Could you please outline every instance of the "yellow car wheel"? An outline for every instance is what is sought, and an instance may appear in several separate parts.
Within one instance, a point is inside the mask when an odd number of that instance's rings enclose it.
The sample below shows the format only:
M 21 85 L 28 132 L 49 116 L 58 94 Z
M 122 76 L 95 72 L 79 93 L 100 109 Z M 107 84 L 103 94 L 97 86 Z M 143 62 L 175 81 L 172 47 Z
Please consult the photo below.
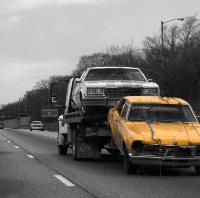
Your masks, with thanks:
M 124 168 L 125 173 L 129 174 L 134 173 L 138 172 L 137 171 L 137 165 L 134 165 L 132 164 L 128 154 L 128 152 L 126 148 L 124 148 L 124 154 L 123 158 Z
M 195 166 L 195 169 L 196 175 L 200 175 L 200 166 Z

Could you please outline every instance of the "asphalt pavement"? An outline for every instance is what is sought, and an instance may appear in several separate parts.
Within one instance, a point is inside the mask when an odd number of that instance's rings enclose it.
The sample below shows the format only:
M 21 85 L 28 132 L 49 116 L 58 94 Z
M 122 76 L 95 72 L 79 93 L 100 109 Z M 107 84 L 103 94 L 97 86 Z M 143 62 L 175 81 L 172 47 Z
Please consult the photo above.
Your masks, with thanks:
M 179 168 L 159 169 L 159 167 L 153 168 L 140 168 L 137 174 L 127 175 L 123 172 L 122 156 L 113 156 L 106 153 L 102 154 L 102 159 L 98 161 L 92 160 L 87 160 L 73 161 L 69 150 L 68 155 L 58 155 L 56 144 L 56 133 L 46 131 L 42 132 L 38 131 L 34 131 L 9 129 L 0 130 L 0 197 L 4 198 L 11 197 L 27 198 L 28 197 L 53 197 L 57 198 L 68 197 L 103 197 L 108 198 L 117 197 L 128 198 L 171 197 L 191 198 L 200 197 L 200 177 L 196 176 L 193 168 Z

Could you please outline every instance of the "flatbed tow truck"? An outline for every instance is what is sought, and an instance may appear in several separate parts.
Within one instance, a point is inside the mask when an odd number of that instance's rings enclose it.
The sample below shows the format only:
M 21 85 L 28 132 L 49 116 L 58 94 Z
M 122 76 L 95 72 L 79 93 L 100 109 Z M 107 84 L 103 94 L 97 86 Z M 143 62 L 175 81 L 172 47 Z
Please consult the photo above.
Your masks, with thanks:
M 155 83 L 149 82 L 139 68 L 122 67 L 113 67 L 97 67 L 89 68 L 84 72 L 80 78 L 71 78 L 68 82 L 65 104 L 65 110 L 58 120 L 59 125 L 58 136 L 58 149 L 60 154 L 66 154 L 69 147 L 72 148 L 72 153 L 73 159 L 78 160 L 76 159 L 92 158 L 97 159 L 101 157 L 101 151 L 104 147 L 109 152 L 113 154 L 119 154 L 120 152 L 112 141 L 111 131 L 107 122 L 107 116 L 110 108 L 114 106 L 120 98 L 129 95 L 159 95 L 159 86 Z M 53 86 L 51 86 L 51 102 L 55 104 L 58 100 L 56 91 L 53 91 Z
M 84 112 L 78 111 L 74 111 L 71 107 L 71 96 L 75 78 L 69 80 L 67 92 L 66 96 L 65 111 L 63 115 L 58 118 L 59 127 L 58 132 L 58 148 L 59 154 L 66 154 L 68 149 L 72 148 L 72 155 L 74 160 L 83 159 L 100 159 L 101 153 L 102 148 L 105 148 L 109 152 L 113 154 L 118 154 L 121 152 L 117 148 L 112 142 L 111 133 L 107 123 L 107 115 L 109 108 L 93 107 L 96 109 L 89 109 L 92 111 Z M 56 103 L 56 95 L 52 94 L 53 93 L 51 90 L 51 99 L 52 103 Z

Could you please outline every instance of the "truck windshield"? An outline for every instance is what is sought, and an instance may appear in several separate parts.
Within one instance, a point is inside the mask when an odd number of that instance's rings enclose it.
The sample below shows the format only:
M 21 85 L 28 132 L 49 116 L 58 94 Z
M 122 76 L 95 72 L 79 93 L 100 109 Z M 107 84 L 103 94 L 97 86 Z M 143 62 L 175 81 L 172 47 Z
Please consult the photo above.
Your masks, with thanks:
M 85 79 L 86 81 L 90 81 L 107 80 L 127 80 L 142 81 L 146 81 L 145 77 L 144 77 L 140 71 L 136 69 L 118 68 L 102 68 L 98 69 L 93 69 L 89 70 L 89 71 Z
M 132 104 L 131 108 L 129 112 L 128 120 L 131 121 L 139 121 L 158 122 L 196 122 L 196 121 L 192 112 L 189 106 L 188 105 L 184 105 L 156 104 Z

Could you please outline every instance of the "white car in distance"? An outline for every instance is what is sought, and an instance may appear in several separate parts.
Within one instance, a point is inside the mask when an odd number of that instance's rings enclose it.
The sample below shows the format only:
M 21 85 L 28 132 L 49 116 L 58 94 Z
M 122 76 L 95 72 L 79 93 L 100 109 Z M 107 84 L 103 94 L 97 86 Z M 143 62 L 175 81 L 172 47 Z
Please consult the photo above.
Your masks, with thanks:
M 32 121 L 31 125 L 30 126 L 30 131 L 35 130 L 39 130 L 44 131 L 44 126 L 42 122 L 40 121 Z

